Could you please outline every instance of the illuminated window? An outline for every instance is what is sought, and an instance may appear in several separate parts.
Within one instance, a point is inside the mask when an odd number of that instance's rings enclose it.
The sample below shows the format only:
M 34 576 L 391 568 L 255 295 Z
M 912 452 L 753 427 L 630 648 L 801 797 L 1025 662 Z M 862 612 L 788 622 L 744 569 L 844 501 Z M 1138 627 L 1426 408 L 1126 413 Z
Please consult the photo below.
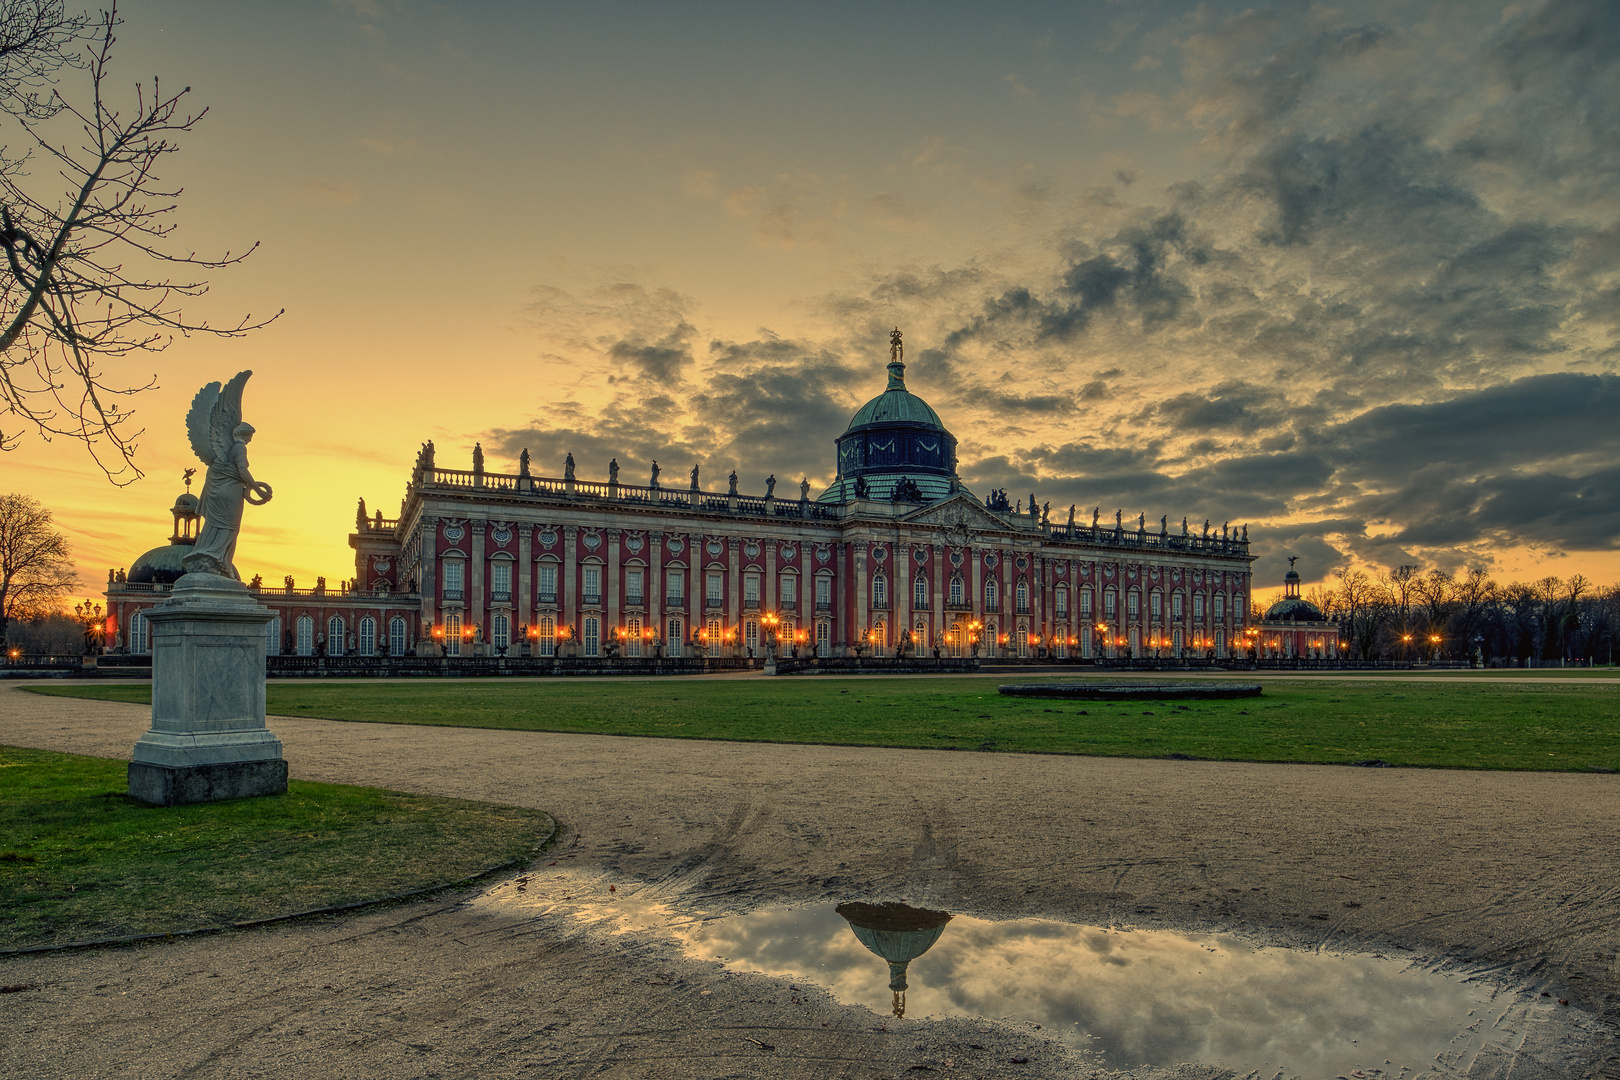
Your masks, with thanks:
M 643 655 L 643 623 L 639 617 L 631 617 L 626 620 L 626 651 L 628 656 L 638 658 Z
M 723 640 L 721 622 L 717 619 L 711 619 L 707 621 L 706 632 L 706 639 L 708 655 L 712 657 L 720 657 Z
M 684 623 L 682 619 L 672 618 L 667 621 L 666 655 L 673 657 L 680 657 L 684 655 L 683 649 L 684 637 Z
M 556 624 L 554 616 L 548 614 L 538 617 L 536 638 L 538 649 L 538 655 L 545 657 L 554 657 L 556 653 Z
M 510 647 L 510 628 L 509 617 L 503 613 L 495 613 L 491 619 L 491 644 L 497 648 Z
M 583 621 L 583 634 L 584 656 L 595 657 L 600 655 L 601 642 L 600 637 L 600 620 L 594 616 L 588 616 Z
M 447 655 L 457 657 L 461 656 L 462 634 L 462 621 L 459 613 L 447 613 L 444 622 L 444 640 L 448 650 Z

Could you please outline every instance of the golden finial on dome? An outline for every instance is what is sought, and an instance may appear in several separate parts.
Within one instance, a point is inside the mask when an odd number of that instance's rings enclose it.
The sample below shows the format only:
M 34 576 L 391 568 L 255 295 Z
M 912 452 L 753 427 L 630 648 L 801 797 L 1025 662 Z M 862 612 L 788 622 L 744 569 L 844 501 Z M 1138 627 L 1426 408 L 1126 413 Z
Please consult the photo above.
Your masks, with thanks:
M 891 341 L 891 362 L 897 362 L 903 360 L 903 355 L 902 334 L 897 325 L 890 335 Z

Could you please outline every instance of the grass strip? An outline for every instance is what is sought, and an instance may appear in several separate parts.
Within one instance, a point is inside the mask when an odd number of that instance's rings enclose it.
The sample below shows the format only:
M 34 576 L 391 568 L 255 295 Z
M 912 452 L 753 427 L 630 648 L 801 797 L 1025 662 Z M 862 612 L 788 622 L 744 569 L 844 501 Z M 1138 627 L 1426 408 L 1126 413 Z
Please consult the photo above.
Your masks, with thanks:
M 489 867 L 529 855 L 553 825 L 541 811 L 357 787 L 292 781 L 287 794 L 163 809 L 128 799 L 124 761 L 0 746 L 0 949 L 153 933 L 173 933 L 371 900 L 454 882 Z
M 269 713 L 337 720 L 702 739 L 1154 757 L 1176 755 L 1219 760 L 1332 763 L 1380 761 L 1395 765 L 1520 770 L 1620 770 L 1620 692 L 1613 685 L 1282 680 L 1267 682 L 1261 699 L 1167 703 L 1068 702 L 1000 697 L 991 680 L 936 678 L 872 679 L 819 677 L 704 681 L 561 682 L 557 680 L 380 682 L 359 680 L 269 685 Z M 39 693 L 148 704 L 149 685 L 30 687 Z

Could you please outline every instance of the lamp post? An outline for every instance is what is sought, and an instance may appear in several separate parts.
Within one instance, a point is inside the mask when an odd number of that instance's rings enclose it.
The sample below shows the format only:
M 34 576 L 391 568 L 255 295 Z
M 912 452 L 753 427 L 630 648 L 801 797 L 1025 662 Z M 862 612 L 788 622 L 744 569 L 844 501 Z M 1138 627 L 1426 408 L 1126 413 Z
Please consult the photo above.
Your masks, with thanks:
M 85 655 L 96 655 L 105 629 L 105 624 L 102 620 L 102 609 L 100 604 L 92 604 L 89 600 L 75 607 L 75 614 L 83 626 Z

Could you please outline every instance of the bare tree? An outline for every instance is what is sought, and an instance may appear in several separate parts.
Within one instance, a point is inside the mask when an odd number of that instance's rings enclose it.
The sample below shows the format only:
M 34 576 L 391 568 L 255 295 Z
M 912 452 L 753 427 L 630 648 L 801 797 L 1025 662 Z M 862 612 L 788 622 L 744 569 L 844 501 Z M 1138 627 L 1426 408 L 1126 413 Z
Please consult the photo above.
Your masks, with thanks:
M 1353 651 L 1362 660 L 1372 659 L 1380 632 L 1387 619 L 1390 606 L 1387 590 L 1362 570 L 1349 569 L 1338 573 L 1339 585 L 1334 593 L 1333 616 L 1340 623 Z
M 52 514 L 35 499 L 22 494 L 0 494 L 0 652 L 5 651 L 8 625 L 15 619 L 35 619 L 59 610 L 61 601 L 73 588 L 77 579 L 69 561 L 69 550 L 66 538 L 52 527 Z
M 133 429 L 126 399 L 156 384 L 106 374 L 101 362 L 164 349 L 179 334 L 241 335 L 266 323 L 246 318 L 225 328 L 185 319 L 179 305 L 208 291 L 202 272 L 234 264 L 252 251 L 209 259 L 170 245 L 180 190 L 164 186 L 157 175 L 164 158 L 179 149 L 173 139 L 192 130 L 208 110 L 191 113 L 180 108 L 191 88 L 167 95 L 156 80 L 134 86 L 133 99 L 120 106 L 109 99 L 112 54 L 120 21 L 114 6 L 95 23 L 64 15 L 61 0 L 0 0 L 0 48 L 17 41 L 12 53 L 0 57 L 0 107 L 21 130 L 28 149 L 18 157 L 0 150 L 0 243 L 7 261 L 0 278 L 0 449 L 12 449 L 29 428 L 47 439 L 59 435 L 83 442 L 99 466 L 116 482 L 128 482 L 142 475 L 133 460 L 140 431 Z M 83 72 L 85 96 L 64 95 L 51 80 L 61 71 Z M 28 168 L 37 162 L 52 167 L 44 180 Z

